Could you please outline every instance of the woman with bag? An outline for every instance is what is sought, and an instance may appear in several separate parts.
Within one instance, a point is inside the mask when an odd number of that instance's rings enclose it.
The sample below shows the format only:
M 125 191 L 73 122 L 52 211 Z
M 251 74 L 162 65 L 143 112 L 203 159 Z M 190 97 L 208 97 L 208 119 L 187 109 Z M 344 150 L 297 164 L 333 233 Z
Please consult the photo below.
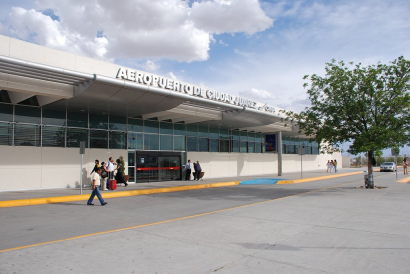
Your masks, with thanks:
M 101 165 L 101 172 L 100 177 L 101 175 L 101 181 L 100 188 L 102 191 L 106 190 L 105 187 L 106 183 L 106 179 L 108 176 L 108 170 L 107 170 L 105 162 L 102 162 Z
M 117 164 L 117 169 L 116 167 L 117 172 L 115 176 L 115 180 L 117 181 L 117 184 L 124 183 L 124 186 L 127 187 L 128 185 L 128 184 L 125 179 L 123 171 L 124 168 L 119 159 L 116 160 Z

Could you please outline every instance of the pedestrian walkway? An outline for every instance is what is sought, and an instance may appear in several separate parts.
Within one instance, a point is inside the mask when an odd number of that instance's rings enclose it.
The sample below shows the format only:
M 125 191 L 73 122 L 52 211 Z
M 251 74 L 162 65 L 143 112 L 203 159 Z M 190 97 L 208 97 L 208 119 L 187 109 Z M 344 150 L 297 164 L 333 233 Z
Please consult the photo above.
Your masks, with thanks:
M 254 176 L 243 176 L 224 178 L 219 178 L 207 179 L 200 181 L 172 181 L 131 184 L 127 187 L 118 186 L 117 190 L 113 191 L 103 191 L 102 195 L 104 199 L 111 198 L 117 198 L 131 196 L 153 194 L 180 191 L 195 190 L 207 188 L 235 186 L 243 182 L 255 180 L 255 178 L 268 180 L 272 178 L 277 178 L 277 175 L 271 174 L 270 175 Z M 0 192 L 0 207 L 12 207 L 54 203 L 58 203 L 76 201 L 87 201 L 91 192 L 91 187 L 84 187 L 82 196 L 79 189 L 56 189 L 24 190 Z M 331 174 L 321 171 L 305 172 L 304 176 L 309 178 L 301 179 L 301 173 L 290 173 L 286 174 L 282 177 L 287 179 L 279 179 L 278 184 L 284 184 L 301 183 L 352 175 L 362 174 L 364 170 L 352 169 L 342 169 L 338 174 Z

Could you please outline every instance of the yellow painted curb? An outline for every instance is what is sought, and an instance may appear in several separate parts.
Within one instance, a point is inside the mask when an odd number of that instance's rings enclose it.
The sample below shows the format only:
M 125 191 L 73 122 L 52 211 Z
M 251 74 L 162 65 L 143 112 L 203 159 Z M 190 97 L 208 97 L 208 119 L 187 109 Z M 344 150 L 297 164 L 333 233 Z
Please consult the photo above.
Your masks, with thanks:
M 233 181 L 231 182 L 215 183 L 196 185 L 182 186 L 163 188 L 149 189 L 122 191 L 106 193 L 102 193 L 103 199 L 110 198 L 115 198 L 132 196 L 152 194 L 172 192 L 181 191 L 201 189 L 208 188 L 223 187 L 237 185 L 241 182 L 238 181 Z M 85 194 L 81 195 L 64 196 L 56 197 L 41 198 L 29 199 L 1 201 L 0 202 L 0 208 L 5 207 L 12 207 L 34 205 L 56 203 L 68 202 L 77 201 L 84 201 L 89 200 L 90 194 Z
M 341 177 L 349 176 L 351 175 L 364 174 L 363 171 L 359 171 L 361 172 L 356 172 L 346 173 L 334 175 L 330 175 L 318 177 L 314 177 L 303 179 L 292 180 L 288 180 L 278 181 L 277 184 L 292 184 L 303 183 L 321 180 L 330 179 Z
M 410 181 L 410 176 L 408 177 L 406 177 L 395 182 L 400 183 L 409 183 Z

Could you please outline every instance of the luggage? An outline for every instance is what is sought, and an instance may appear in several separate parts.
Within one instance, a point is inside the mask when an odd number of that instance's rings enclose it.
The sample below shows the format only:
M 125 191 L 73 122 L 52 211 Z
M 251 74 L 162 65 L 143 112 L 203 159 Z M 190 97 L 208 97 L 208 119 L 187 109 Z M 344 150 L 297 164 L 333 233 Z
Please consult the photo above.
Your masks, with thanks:
M 109 189 L 111 190 L 115 190 L 117 187 L 117 181 L 112 179 L 110 179 L 109 182 Z
M 200 172 L 200 178 L 201 180 L 204 176 L 204 172 Z

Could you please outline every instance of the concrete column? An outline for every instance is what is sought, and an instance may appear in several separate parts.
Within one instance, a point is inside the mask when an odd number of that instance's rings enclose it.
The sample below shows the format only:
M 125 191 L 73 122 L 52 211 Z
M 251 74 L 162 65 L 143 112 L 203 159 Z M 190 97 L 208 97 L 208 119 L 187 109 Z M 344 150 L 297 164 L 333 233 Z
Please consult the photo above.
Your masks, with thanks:
M 277 143 L 278 161 L 278 176 L 282 176 L 282 132 L 278 132 L 277 135 Z

